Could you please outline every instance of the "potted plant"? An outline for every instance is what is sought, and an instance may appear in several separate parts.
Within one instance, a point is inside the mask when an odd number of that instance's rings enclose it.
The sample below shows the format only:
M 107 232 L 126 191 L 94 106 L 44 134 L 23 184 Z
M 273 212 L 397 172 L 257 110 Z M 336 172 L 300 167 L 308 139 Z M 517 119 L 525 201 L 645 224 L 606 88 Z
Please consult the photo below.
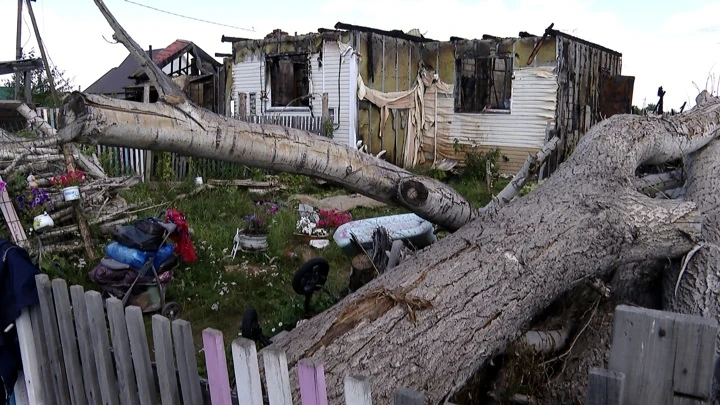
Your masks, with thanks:
M 51 228 L 54 226 L 54 221 L 47 213 L 48 211 L 53 212 L 55 207 L 54 203 L 50 196 L 42 189 L 38 188 L 33 188 L 20 195 L 17 200 L 19 210 L 28 213 L 33 219 L 33 229 L 39 231 Z
M 273 204 L 265 204 L 262 202 L 255 203 L 255 213 L 244 216 L 244 227 L 238 234 L 238 244 L 243 250 L 254 251 L 263 251 L 267 249 L 268 245 L 267 241 L 268 231 L 268 226 L 272 215 L 278 210 L 277 205 Z
M 296 222 L 296 231 L 295 236 L 304 242 L 309 242 L 315 239 L 323 239 L 328 236 L 328 232 L 320 227 L 307 216 L 303 216 Z
M 80 170 L 70 170 L 67 174 L 60 176 L 56 176 L 51 179 L 52 186 L 62 190 L 65 201 L 73 201 L 81 198 L 79 187 L 85 180 L 85 173 Z

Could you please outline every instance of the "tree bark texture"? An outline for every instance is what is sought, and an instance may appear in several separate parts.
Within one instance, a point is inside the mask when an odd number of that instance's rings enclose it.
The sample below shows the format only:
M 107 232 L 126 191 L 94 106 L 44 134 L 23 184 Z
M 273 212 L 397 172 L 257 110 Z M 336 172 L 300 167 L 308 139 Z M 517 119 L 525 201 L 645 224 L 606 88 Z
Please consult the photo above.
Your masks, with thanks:
M 680 274 L 681 266 L 674 266 L 672 271 L 668 273 L 665 282 L 665 305 L 667 310 L 719 319 L 720 313 L 720 198 L 718 191 L 720 187 L 720 142 L 716 139 L 706 147 L 688 156 L 686 163 L 687 180 L 685 185 L 687 198 L 695 202 L 702 216 L 702 237 L 698 244 L 698 249 L 692 256 L 688 255 L 686 268 Z
M 331 402 L 341 398 L 342 380 L 347 373 L 371 375 L 374 394 L 377 403 L 390 403 L 394 389 L 403 385 L 424 391 L 434 404 L 457 390 L 481 367 L 523 333 L 532 317 L 564 292 L 594 276 L 605 273 L 622 264 L 684 255 L 700 238 L 699 218 L 693 201 L 652 199 L 635 190 L 634 173 L 638 165 L 668 162 L 700 148 L 713 139 L 720 117 L 716 98 L 698 108 L 670 119 L 618 115 L 596 125 L 579 143 L 574 154 L 534 192 L 506 205 L 482 212 L 466 226 L 366 285 L 327 311 L 301 325 L 276 343 L 286 349 L 291 367 L 304 357 L 324 362 Z M 388 202 L 400 202 L 404 182 L 417 181 L 434 186 L 420 205 L 407 204 L 427 218 L 440 218 L 439 202 L 456 194 L 440 183 L 418 178 L 393 166 L 318 137 L 288 128 L 260 126 L 216 116 L 198 109 L 186 110 L 161 104 L 145 105 L 75 93 L 64 103 L 61 135 L 64 139 L 177 152 L 201 157 L 218 158 L 270 169 L 315 175 Z M 451 214 L 447 224 L 456 229 L 472 215 L 468 204 Z
M 239 163 L 258 168 L 309 175 L 338 183 L 351 190 L 384 202 L 404 206 L 423 218 L 452 230 L 457 230 L 477 214 L 468 201 L 450 187 L 436 180 L 413 174 L 384 161 L 350 147 L 304 131 L 280 126 L 255 124 L 217 115 L 195 106 L 190 101 L 174 105 L 164 103 L 144 104 L 75 92 L 67 98 L 62 107 L 59 133 L 64 140 L 172 152 Z
M 685 115 L 667 120 L 632 116 L 616 116 L 597 125 L 583 139 L 570 159 L 549 179 L 534 192 L 494 211 L 484 213 L 460 230 L 414 256 L 393 270 L 376 279 L 329 310 L 303 324 L 277 343 L 287 350 L 289 363 L 294 366 L 299 359 L 309 357 L 324 363 L 332 399 L 339 399 L 342 378 L 348 373 L 370 375 L 373 380 L 373 391 L 379 403 L 389 403 L 394 388 L 407 385 L 424 391 L 435 404 L 459 388 L 488 360 L 502 351 L 526 329 L 533 315 L 545 308 L 562 293 L 593 276 L 607 272 L 622 264 L 682 255 L 694 245 L 700 235 L 695 205 L 690 201 L 652 199 L 637 192 L 631 179 L 640 164 L 673 160 L 706 144 L 715 136 L 714 127 L 720 119 L 716 107 L 694 110 Z

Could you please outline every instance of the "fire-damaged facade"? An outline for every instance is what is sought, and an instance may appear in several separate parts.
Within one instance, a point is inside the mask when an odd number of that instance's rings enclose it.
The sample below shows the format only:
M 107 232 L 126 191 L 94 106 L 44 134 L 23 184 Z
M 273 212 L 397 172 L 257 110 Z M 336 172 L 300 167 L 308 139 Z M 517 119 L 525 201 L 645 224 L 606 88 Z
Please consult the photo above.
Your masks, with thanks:
M 541 36 L 522 33 L 516 38 L 483 37 L 471 40 L 453 37 L 448 41 L 437 41 L 425 38 L 417 32 L 388 31 L 339 23 L 332 29 L 322 29 L 306 35 L 289 35 L 278 30 L 260 40 L 223 38 L 233 44 L 232 58 L 227 59 L 226 109 L 238 115 L 243 106 L 242 116 L 265 115 L 319 116 L 323 113 L 322 95 L 327 94 L 329 116 L 333 124 L 333 140 L 353 147 L 361 140 L 368 150 L 401 167 L 438 164 L 446 158 L 462 162 L 469 147 L 478 151 L 499 148 L 504 158 L 500 165 L 503 172 L 517 172 L 529 153 L 537 152 L 553 134 L 561 135 L 561 145 L 547 167 L 550 172 L 566 157 L 591 126 L 610 115 L 630 112 L 634 78 L 621 76 L 622 57 L 620 53 L 550 28 Z M 239 102 L 241 96 L 248 101 Z

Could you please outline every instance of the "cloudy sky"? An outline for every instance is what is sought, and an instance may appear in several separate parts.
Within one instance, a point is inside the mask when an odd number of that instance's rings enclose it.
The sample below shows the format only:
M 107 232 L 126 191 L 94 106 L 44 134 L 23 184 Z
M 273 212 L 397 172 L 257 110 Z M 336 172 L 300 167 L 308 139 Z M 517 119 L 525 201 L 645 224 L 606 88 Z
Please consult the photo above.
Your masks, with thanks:
M 292 0 L 257 1 L 221 0 L 104 0 L 119 21 L 141 46 L 163 47 L 176 39 L 190 39 L 212 55 L 217 52 L 230 53 L 230 44 L 220 42 L 222 35 L 260 39 L 277 27 L 291 33 L 304 33 L 332 27 L 337 21 L 386 29 L 400 29 L 404 31 L 417 28 L 428 37 L 445 41 L 451 36 L 477 38 L 483 35 L 516 36 L 520 30 L 541 34 L 550 23 L 555 23 L 555 28 L 621 52 L 623 56 L 623 74 L 636 76 L 633 104 L 656 103 L 657 86 L 664 86 L 666 108 L 678 108 L 686 100 L 691 107 L 697 91 L 695 85 L 703 90 L 710 75 L 714 74 L 715 88 L 720 81 L 720 1 L 704 0 L 459 0 L 365 0 L 361 1 L 315 0 L 298 1 Z M 76 85 L 86 88 L 108 70 L 118 65 L 128 54 L 122 45 L 110 43 L 112 32 L 92 0 L 38 0 L 32 4 L 52 63 L 67 72 Z M 14 60 L 15 46 L 17 0 L 0 0 L 0 39 L 0 60 Z M 26 50 L 38 46 L 25 9 L 22 42 Z M 225 26 L 196 21 L 145 8 L 141 4 L 170 12 L 214 22 Z

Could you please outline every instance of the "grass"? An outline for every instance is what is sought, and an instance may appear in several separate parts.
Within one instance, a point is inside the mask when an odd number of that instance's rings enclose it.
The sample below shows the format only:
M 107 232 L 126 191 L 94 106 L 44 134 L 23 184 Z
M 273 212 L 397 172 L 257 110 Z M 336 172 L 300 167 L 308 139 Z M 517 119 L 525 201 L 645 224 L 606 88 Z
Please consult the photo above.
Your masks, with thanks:
M 206 327 L 222 330 L 228 350 L 230 342 L 240 335 L 240 326 L 244 310 L 251 306 L 257 308 L 264 333 L 269 336 L 292 329 L 303 316 L 303 297 L 294 293 L 291 287 L 292 276 L 301 264 L 315 256 L 322 256 L 330 262 L 330 275 L 326 287 L 335 297 L 348 284 L 351 258 L 342 253 L 335 243 L 322 250 L 315 250 L 300 243 L 293 235 L 298 214 L 291 202 L 282 200 L 292 194 L 305 193 L 320 198 L 345 193 L 338 187 L 319 187 L 306 176 L 280 175 L 281 180 L 289 189 L 274 196 L 283 203 L 269 226 L 268 251 L 261 253 L 248 253 L 238 252 L 235 258 L 230 257 L 235 231 L 241 227 L 242 219 L 253 208 L 253 198 L 259 198 L 238 187 L 216 187 L 179 201 L 170 206 L 186 214 L 198 259 L 192 263 L 181 264 L 175 273 L 175 278 L 168 290 L 168 300 L 177 302 L 181 308 L 181 318 L 190 321 L 198 350 L 202 345 L 201 333 Z M 123 195 L 129 202 L 146 201 L 152 206 L 162 205 L 136 214 L 141 218 L 156 216 L 162 207 L 177 196 L 192 190 L 195 186 L 189 181 L 182 184 L 137 185 Z M 63 277 L 69 285 L 78 284 L 88 289 L 98 289 L 90 281 L 87 274 L 96 263 L 84 263 L 75 258 L 56 255 L 46 258 L 43 269 L 53 277 Z M 490 198 L 483 183 L 473 180 L 452 179 L 448 182 L 476 206 L 485 205 Z M 401 207 L 386 206 L 381 208 L 359 208 L 351 211 L 353 220 L 409 212 Z M 321 292 L 313 296 L 313 311 L 319 312 L 333 305 L 334 301 Z M 96 240 L 100 257 L 104 247 L 112 239 L 105 237 Z M 205 372 L 203 354 L 198 351 L 198 365 L 201 373 Z M 499 181 L 495 194 L 507 181 Z M 147 316 L 146 321 L 149 327 L 151 317 Z

